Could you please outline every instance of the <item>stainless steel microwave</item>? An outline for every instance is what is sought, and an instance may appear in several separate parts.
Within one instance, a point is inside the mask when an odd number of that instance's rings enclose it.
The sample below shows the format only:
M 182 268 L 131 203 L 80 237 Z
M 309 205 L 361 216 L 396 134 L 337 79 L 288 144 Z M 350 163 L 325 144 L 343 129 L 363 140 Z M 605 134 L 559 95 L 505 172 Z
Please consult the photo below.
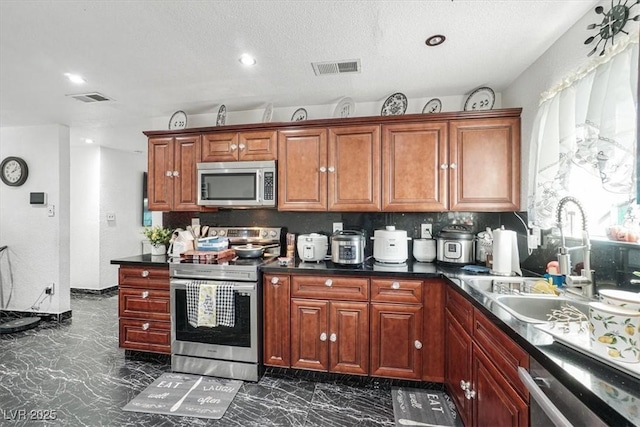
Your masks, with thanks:
M 271 207 L 276 207 L 277 182 L 276 161 L 239 161 L 237 162 L 209 162 L 197 164 L 198 184 L 198 204 L 203 206 L 218 207 L 252 208 Z

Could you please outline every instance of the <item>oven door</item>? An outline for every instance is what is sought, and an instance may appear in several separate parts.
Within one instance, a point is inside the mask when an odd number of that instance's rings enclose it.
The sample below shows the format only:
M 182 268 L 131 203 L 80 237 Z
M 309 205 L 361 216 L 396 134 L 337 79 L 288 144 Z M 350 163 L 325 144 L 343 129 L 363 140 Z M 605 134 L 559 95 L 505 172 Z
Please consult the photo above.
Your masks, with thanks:
M 258 363 L 258 320 L 257 283 L 253 282 L 205 281 L 198 281 L 202 284 L 234 284 L 235 321 L 233 327 L 224 326 L 210 327 L 194 327 L 188 322 L 187 305 L 187 293 L 186 286 L 191 280 L 172 278 L 170 283 L 172 354 L 205 358 Z

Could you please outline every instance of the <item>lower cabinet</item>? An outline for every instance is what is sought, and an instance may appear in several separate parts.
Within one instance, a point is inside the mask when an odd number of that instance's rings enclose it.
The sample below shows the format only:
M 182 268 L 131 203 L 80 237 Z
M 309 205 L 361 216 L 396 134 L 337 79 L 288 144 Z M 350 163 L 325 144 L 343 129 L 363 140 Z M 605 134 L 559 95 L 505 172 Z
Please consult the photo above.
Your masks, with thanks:
M 467 301 L 461 304 L 460 297 L 453 288 L 447 288 L 447 305 L 445 317 L 445 384 L 454 402 L 465 425 L 476 426 L 529 426 L 528 393 L 516 374 L 518 366 L 528 367 L 528 355 Z M 459 322 L 454 314 L 459 312 L 471 313 L 472 322 Z
M 169 292 L 169 268 L 142 266 L 120 266 L 119 271 L 119 346 L 124 349 L 159 353 L 171 354 L 171 345 L 170 301 Z

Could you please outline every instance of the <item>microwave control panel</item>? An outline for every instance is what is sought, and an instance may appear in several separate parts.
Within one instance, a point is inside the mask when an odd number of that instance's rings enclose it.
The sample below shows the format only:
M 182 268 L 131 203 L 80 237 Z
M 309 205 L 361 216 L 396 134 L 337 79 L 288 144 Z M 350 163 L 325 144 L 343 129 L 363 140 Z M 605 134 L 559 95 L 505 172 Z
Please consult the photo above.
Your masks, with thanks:
M 267 200 L 274 200 L 274 172 L 265 172 L 264 175 L 264 199 Z

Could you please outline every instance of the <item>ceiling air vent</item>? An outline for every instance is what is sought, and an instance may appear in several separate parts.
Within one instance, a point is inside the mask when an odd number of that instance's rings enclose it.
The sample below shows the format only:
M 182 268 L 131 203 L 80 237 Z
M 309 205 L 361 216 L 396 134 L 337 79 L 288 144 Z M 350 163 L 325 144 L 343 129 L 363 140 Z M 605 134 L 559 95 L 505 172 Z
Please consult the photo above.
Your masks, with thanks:
M 96 92 L 91 93 L 67 95 L 75 99 L 86 103 L 101 102 L 108 101 L 112 101 L 112 99 L 105 96 Z
M 324 75 L 336 74 L 351 73 L 356 73 L 361 71 L 360 59 L 355 60 L 347 60 L 327 62 L 312 62 L 312 66 L 314 70 L 314 72 L 317 76 Z

